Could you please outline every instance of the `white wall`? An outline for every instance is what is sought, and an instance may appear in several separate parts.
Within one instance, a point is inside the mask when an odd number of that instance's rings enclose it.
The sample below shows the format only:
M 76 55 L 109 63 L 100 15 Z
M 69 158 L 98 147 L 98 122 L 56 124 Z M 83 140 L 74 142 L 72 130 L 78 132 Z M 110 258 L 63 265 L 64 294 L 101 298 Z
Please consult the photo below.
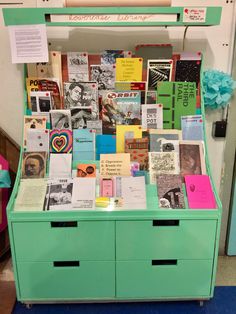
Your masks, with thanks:
M 48 36 L 52 49 L 56 49 L 66 51 L 85 51 L 94 52 L 101 51 L 105 49 L 125 49 L 134 50 L 134 46 L 139 43 L 172 43 L 175 47 L 175 52 L 182 51 L 184 27 L 170 27 L 166 29 L 162 27 L 138 28 L 66 28 L 62 28 L 48 27 Z M 189 1 L 172 0 L 172 6 L 223 6 L 223 11 L 221 25 L 212 27 L 189 27 L 185 41 L 185 50 L 192 51 L 202 51 L 204 55 L 204 59 L 205 67 L 218 69 L 226 72 L 230 70 L 231 66 L 231 61 L 232 31 L 234 31 L 234 27 L 232 28 L 234 2 L 221 1 L 187 0 Z M 1 76 L 0 91 L 1 95 L 0 102 L 0 126 L 14 139 L 21 144 L 23 105 L 23 92 L 22 65 L 12 65 L 10 61 L 10 52 L 7 29 L 3 25 L 2 15 L 0 18 L 0 40 L 1 44 L 0 53 L 0 70 Z M 206 113 L 206 123 L 208 147 L 213 177 L 218 191 L 220 191 L 221 175 L 225 141 L 224 139 L 215 140 L 211 135 L 212 122 L 221 118 L 222 113 L 218 111 Z M 32 0 L 23 1 L 25 6 L 36 6 L 36 1 Z

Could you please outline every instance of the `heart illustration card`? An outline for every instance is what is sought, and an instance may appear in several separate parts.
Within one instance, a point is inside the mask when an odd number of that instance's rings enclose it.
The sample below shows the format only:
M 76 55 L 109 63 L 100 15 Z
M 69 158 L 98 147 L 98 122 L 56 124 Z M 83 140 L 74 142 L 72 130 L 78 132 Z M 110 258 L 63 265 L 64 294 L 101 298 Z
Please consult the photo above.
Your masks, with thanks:
M 72 131 L 67 129 L 57 130 L 59 129 L 55 129 L 50 131 L 50 152 L 55 153 L 71 153 L 72 151 L 72 146 L 73 140 Z

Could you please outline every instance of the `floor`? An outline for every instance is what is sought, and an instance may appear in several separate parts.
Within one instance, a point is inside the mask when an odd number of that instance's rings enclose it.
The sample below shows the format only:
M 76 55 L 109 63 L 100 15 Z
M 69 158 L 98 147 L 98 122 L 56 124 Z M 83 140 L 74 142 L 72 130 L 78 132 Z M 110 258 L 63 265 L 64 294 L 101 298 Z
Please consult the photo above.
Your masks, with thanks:
M 15 301 L 16 295 L 14 283 L 14 279 L 13 275 L 11 258 L 9 253 L 4 256 L 4 257 L 0 259 L 0 313 L 5 314 L 11 314 Z M 218 266 L 216 280 L 216 285 L 221 286 L 236 286 L 236 257 L 219 256 L 218 262 Z

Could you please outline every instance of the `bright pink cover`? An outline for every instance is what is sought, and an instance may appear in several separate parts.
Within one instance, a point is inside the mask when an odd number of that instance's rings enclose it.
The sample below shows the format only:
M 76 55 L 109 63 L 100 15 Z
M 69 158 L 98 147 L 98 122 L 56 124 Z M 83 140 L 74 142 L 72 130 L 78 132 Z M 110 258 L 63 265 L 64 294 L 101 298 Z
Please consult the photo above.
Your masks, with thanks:
M 8 200 L 8 189 L 6 188 L 2 188 L 2 205 L 1 203 L 2 211 L 2 223 L 0 225 L 0 232 L 1 232 L 5 229 L 7 225 L 6 208 Z M 1 170 L 9 170 L 9 164 L 0 154 L 0 160 Z
M 185 179 L 187 196 L 188 200 L 189 208 L 194 209 L 215 209 L 216 207 L 216 203 L 209 176 L 207 175 L 188 175 L 184 177 Z

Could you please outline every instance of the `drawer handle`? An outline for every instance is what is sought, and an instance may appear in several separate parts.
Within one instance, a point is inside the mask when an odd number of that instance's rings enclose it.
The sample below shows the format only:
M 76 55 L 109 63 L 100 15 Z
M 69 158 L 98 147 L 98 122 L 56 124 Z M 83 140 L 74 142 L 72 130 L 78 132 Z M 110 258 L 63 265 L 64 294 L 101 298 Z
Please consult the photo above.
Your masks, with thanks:
M 179 222 L 180 224 L 179 220 L 153 220 L 153 226 L 179 226 Z
M 78 261 L 54 261 L 53 264 L 54 267 L 78 267 L 80 266 L 80 262 Z
M 177 265 L 177 260 L 175 259 L 171 260 L 173 259 L 169 260 L 152 260 L 152 266 L 156 266 L 171 265 Z
M 69 228 L 76 227 L 78 226 L 78 222 L 76 221 L 54 221 L 52 222 L 51 223 L 51 227 L 54 228 L 62 228 L 66 227 Z

